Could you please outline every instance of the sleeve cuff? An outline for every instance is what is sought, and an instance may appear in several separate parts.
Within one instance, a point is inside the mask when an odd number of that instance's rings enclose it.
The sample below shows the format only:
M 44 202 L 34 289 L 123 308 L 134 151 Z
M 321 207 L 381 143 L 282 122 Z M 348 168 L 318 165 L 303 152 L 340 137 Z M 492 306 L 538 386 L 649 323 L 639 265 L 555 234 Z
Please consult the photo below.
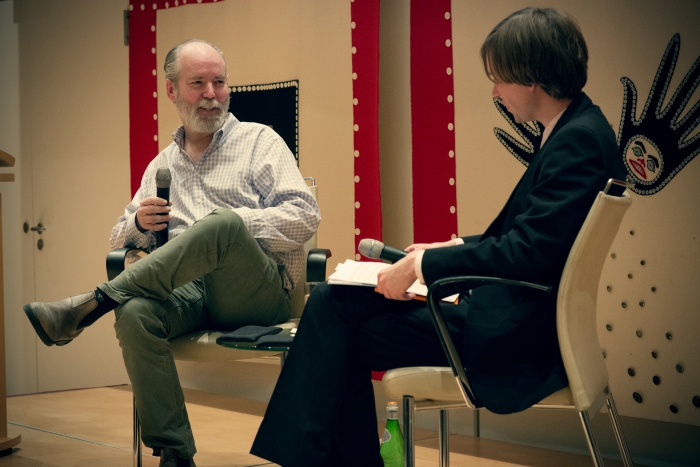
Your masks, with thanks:
M 425 250 L 420 250 L 417 254 L 414 261 L 414 270 L 416 275 L 418 279 L 421 284 L 425 284 L 424 277 L 422 271 L 422 260 Z M 457 237 L 453 239 L 454 246 L 464 244 L 463 238 Z
M 423 255 L 425 251 L 426 250 L 420 250 L 417 254 L 414 261 L 414 270 L 416 275 L 418 279 L 421 284 L 425 284 L 424 276 L 423 276 L 421 267 Z

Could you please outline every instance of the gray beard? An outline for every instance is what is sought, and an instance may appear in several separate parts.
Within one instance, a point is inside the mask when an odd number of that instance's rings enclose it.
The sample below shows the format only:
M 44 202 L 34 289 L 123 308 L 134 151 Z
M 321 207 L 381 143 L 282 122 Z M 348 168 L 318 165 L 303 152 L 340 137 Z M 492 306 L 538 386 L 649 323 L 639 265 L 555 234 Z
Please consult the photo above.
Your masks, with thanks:
M 214 99 L 201 99 L 195 104 L 190 104 L 189 102 L 182 100 L 178 94 L 175 102 L 178 113 L 185 127 L 197 133 L 212 134 L 221 128 L 225 122 L 227 118 L 230 96 L 222 104 Z M 198 114 L 197 110 L 200 106 L 211 107 L 216 107 L 220 110 L 218 114 L 210 117 L 203 117 Z

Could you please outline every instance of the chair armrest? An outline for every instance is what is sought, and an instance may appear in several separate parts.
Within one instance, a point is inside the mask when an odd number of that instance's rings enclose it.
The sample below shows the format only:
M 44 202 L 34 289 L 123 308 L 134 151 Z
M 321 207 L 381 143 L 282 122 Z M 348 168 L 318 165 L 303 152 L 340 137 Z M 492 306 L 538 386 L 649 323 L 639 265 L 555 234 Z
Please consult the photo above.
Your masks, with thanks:
M 305 292 L 308 294 L 315 285 L 326 280 L 326 271 L 327 259 L 331 257 L 331 252 L 329 249 L 316 248 L 309 250 L 307 258 L 306 281 L 307 290 Z
M 456 276 L 439 279 L 428 287 L 427 300 L 432 319 L 454 376 L 457 380 L 466 402 L 470 402 L 475 406 L 479 406 L 468 380 L 456 348 L 448 331 L 441 305 L 441 299 L 446 296 L 458 293 L 462 294 L 474 288 L 485 285 L 497 284 L 531 288 L 548 293 L 552 290 L 551 286 L 500 278 L 483 276 Z
M 136 253 L 131 255 L 141 257 L 147 255 L 146 251 L 133 247 L 126 247 L 124 248 L 119 248 L 112 250 L 107 254 L 106 261 L 107 276 L 109 281 L 113 279 L 126 269 L 127 267 L 136 260 L 131 260 L 129 264 L 127 264 L 129 253 L 136 250 Z

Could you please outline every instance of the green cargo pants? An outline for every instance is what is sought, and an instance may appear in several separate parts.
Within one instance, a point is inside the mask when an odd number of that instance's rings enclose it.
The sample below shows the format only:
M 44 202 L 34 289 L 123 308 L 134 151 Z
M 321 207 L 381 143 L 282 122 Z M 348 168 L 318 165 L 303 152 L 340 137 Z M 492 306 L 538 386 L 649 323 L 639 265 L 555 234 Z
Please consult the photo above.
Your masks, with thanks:
M 192 458 L 196 450 L 173 357 L 167 340 L 192 331 L 208 329 L 232 330 L 245 325 L 267 326 L 286 321 L 291 315 L 290 302 L 275 262 L 266 256 L 239 216 L 231 211 L 219 209 L 197 222 L 184 232 L 130 267 L 113 280 L 97 287 L 120 304 L 115 311 L 116 319 L 115 327 L 128 375 L 132 383 L 135 401 L 142 425 L 142 439 L 147 446 L 173 448 L 181 458 Z

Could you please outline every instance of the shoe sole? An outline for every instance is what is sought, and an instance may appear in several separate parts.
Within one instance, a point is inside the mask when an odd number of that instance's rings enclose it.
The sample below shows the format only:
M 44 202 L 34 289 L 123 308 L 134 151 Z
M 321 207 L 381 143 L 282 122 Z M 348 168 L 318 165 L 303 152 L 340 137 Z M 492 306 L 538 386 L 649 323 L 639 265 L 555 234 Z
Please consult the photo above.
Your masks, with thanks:
M 41 340 L 46 346 L 59 345 L 59 346 L 64 345 L 72 341 L 72 339 L 68 340 L 60 341 L 54 341 L 47 335 L 40 322 L 30 305 L 25 305 L 23 309 L 38 336 Z

